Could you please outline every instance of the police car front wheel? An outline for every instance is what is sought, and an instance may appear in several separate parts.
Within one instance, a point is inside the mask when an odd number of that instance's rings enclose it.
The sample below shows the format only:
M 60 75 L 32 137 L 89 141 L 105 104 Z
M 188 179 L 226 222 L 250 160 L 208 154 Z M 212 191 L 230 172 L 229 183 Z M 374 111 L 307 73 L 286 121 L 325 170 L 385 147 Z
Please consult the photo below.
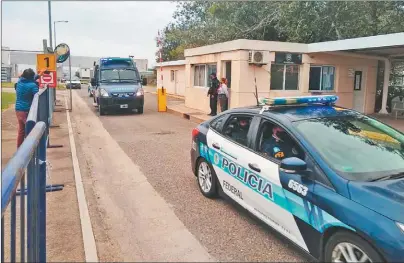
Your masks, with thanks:
M 198 164 L 197 169 L 197 177 L 198 185 L 202 194 L 206 197 L 211 198 L 213 198 L 217 196 L 217 178 L 212 166 L 203 159 L 201 159 Z
M 382 262 L 384 261 L 377 251 L 367 242 L 360 237 L 356 235 L 350 233 L 346 231 L 342 231 L 333 235 L 328 241 L 325 248 L 325 262 Z

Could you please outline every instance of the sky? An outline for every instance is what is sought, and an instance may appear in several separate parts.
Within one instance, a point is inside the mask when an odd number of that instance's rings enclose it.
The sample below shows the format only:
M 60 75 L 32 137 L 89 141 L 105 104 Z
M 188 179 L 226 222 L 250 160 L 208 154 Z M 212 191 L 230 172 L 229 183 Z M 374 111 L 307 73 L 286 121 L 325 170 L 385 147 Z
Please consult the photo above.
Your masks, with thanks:
M 52 1 L 52 21 L 63 20 L 68 20 L 69 23 L 56 23 L 56 35 L 57 43 L 65 43 L 69 45 L 73 56 L 114 56 L 127 57 L 131 55 L 140 59 L 145 58 L 149 60 L 149 65 L 153 66 L 155 61 L 156 43 L 155 38 L 159 29 L 163 29 L 172 20 L 172 15 L 177 5 L 173 2 L 143 1 L 145 2 L 115 1 Z M 42 50 L 42 39 L 48 39 L 49 46 L 48 1 L 24 1 L 8 2 L 2 1 L 2 45 L 12 49 L 35 50 Z

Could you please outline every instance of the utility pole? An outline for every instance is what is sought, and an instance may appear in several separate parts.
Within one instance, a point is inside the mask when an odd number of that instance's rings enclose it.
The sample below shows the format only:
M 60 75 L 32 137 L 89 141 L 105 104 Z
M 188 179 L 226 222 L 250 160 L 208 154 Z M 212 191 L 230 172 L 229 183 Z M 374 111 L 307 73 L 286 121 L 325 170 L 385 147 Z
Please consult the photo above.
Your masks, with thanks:
M 51 10 L 51 1 L 48 1 L 48 16 L 49 32 L 49 41 L 50 47 L 53 51 L 52 32 L 52 27 Z

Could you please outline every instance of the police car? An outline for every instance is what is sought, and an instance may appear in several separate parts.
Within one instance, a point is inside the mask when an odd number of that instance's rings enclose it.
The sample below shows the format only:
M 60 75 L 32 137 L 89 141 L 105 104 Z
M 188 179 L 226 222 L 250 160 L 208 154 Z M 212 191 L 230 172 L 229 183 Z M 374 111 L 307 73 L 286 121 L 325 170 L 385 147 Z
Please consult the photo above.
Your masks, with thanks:
M 202 123 L 192 131 L 191 162 L 201 193 L 208 198 L 216 197 L 220 193 L 224 193 L 267 224 L 285 236 L 316 259 L 328 262 L 392 262 L 403 261 L 404 251 L 404 134 L 376 120 L 355 111 L 335 106 L 338 97 L 331 95 L 321 96 L 293 97 L 268 99 L 261 100 L 262 106 L 234 109 L 226 111 L 212 119 Z

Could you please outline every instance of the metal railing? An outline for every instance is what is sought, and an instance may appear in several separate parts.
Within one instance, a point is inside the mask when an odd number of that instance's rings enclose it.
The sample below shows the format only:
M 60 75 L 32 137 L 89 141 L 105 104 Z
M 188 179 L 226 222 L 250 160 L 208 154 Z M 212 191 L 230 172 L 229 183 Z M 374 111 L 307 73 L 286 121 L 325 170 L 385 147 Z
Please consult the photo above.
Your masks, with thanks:
M 4 256 L 5 246 L 4 240 L 5 216 L 10 216 L 10 245 L 9 252 L 10 262 L 16 262 L 16 231 L 17 227 L 16 220 L 17 211 L 16 206 L 17 196 L 19 196 L 20 212 L 20 225 L 19 229 L 20 235 L 20 242 L 19 262 L 26 262 L 25 251 L 27 251 L 27 262 L 46 262 L 46 196 L 47 188 L 46 184 L 47 162 L 46 151 L 49 141 L 49 127 L 52 120 L 53 102 L 49 96 L 49 89 L 45 87 L 35 94 L 28 116 L 26 124 L 26 137 L 23 143 L 9 161 L 2 172 L 2 195 L 1 242 L 2 246 L 1 257 L 1 262 L 5 262 Z M 11 202 L 10 213 L 6 210 Z M 25 195 L 27 195 L 27 206 L 25 206 Z M 25 181 L 27 180 L 27 188 L 25 188 Z M 24 217 L 27 212 L 27 218 Z M 17 190 L 18 185 L 21 187 Z M 25 233 L 27 237 L 25 240 Z

